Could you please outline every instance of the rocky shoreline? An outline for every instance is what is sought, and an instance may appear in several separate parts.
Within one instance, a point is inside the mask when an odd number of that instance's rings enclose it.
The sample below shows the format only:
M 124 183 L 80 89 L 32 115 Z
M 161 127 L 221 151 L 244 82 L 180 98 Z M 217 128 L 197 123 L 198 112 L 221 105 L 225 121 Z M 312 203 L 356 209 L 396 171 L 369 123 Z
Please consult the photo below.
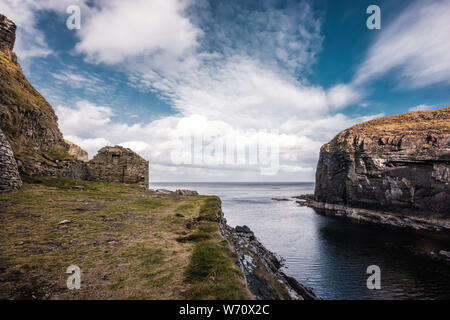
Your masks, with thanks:
M 319 300 L 320 298 L 310 289 L 302 285 L 298 281 L 284 273 L 280 270 L 283 265 L 282 259 L 278 257 L 263 246 L 257 239 L 252 231 L 246 226 L 238 226 L 235 228 L 229 227 L 222 211 L 218 220 L 220 230 L 223 236 L 238 256 L 238 265 L 242 272 L 247 287 L 256 300 L 277 300 L 281 299 L 304 300 Z

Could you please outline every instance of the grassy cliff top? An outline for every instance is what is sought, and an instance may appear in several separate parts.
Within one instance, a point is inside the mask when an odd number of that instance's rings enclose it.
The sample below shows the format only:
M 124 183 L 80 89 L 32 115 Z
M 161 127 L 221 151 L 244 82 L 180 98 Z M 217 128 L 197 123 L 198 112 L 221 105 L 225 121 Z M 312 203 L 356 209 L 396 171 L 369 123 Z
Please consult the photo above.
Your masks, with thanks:
M 324 145 L 322 150 L 330 150 L 334 148 L 345 149 L 350 148 L 354 143 L 354 139 L 358 138 L 360 140 L 367 138 L 374 140 L 381 138 L 392 137 L 432 135 L 450 134 L 450 106 L 446 108 L 435 110 L 409 112 L 401 114 L 379 118 L 358 124 L 342 131 L 328 143 Z
M 249 294 L 241 278 L 240 270 L 235 265 L 235 257 L 221 236 L 218 227 L 217 218 L 220 208 L 220 201 L 217 197 L 199 196 L 184 196 L 173 194 L 160 194 L 131 185 L 46 178 L 25 178 L 24 188 L 17 192 L 0 195 L 0 284 L 0 299 L 198 299 L 237 299 L 248 298 Z M 81 290 L 68 290 L 66 284 L 67 277 L 66 270 L 72 264 L 81 268 Z
M 436 131 L 445 130 L 450 130 L 450 107 L 436 110 L 418 111 L 409 112 L 401 114 L 379 118 L 358 124 L 346 130 L 362 134 L 373 134 L 379 132 L 392 132 L 428 130 Z
M 30 109 L 35 108 L 39 110 L 50 119 L 56 119 L 56 116 L 51 106 L 45 99 L 28 81 L 25 77 L 20 67 L 12 62 L 4 53 L 0 51 L 0 104 L 5 106 L 14 105 L 22 108 L 26 108 Z

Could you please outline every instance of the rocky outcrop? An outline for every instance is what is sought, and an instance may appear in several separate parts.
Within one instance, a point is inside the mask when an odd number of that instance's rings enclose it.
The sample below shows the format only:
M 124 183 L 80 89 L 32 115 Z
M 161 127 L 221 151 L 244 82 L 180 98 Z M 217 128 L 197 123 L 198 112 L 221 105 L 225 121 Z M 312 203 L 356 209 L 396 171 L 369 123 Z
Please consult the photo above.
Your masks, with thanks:
M 16 162 L 14 156 L 13 152 L 5 136 L 0 129 L 0 192 L 6 192 L 13 191 L 19 189 L 22 185 L 22 181 L 19 174 Z
M 49 173 L 56 176 L 63 176 L 67 173 L 58 174 L 58 162 L 75 160 L 68 153 L 69 147 L 64 141 L 57 123 L 57 118 L 52 107 L 26 79 L 13 52 L 16 28 L 13 22 L 0 14 L 0 127 L 9 141 L 22 173 L 45 175 Z M 70 163 L 66 162 L 64 172 Z
M 314 198 L 315 206 L 337 205 L 343 207 L 358 208 L 390 213 L 396 217 L 424 219 L 431 222 L 450 219 L 450 107 L 439 110 L 412 112 L 373 120 L 355 126 L 341 132 L 330 142 L 322 146 L 316 174 L 316 182 Z M 348 216 L 363 216 L 352 211 Z
M 88 160 L 88 153 L 80 147 L 77 145 L 65 139 L 64 138 L 65 143 L 69 146 L 68 154 L 72 156 L 77 160 L 85 162 L 89 161 Z
M 4 15 L 0 14 L 0 51 L 6 54 L 6 55 L 14 64 L 18 65 L 17 57 L 13 51 L 15 40 L 16 25 L 10 20 L 5 17 Z
M 103 147 L 94 158 L 87 163 L 87 180 L 96 181 L 117 182 L 133 184 L 137 183 L 143 187 L 148 188 L 149 178 L 149 162 L 141 157 L 130 149 L 119 146 L 112 147 Z
M 44 176 L 63 177 L 87 180 L 111 182 L 138 183 L 143 186 L 148 187 L 148 162 L 132 151 L 121 147 L 106 147 L 100 150 L 98 155 L 88 163 L 88 153 L 70 141 L 65 141 L 58 127 L 57 118 L 52 107 L 45 99 L 26 79 L 13 52 L 16 27 L 13 22 L 0 14 L 0 127 L 9 142 L 17 162 L 17 166 L 9 168 L 13 171 L 17 167 L 22 174 L 30 176 Z
M 239 257 L 238 264 L 243 274 L 246 285 L 256 300 L 316 300 L 320 299 L 312 290 L 304 286 L 294 279 L 281 271 L 282 264 L 282 259 L 277 257 L 276 255 L 265 248 L 257 239 L 252 231 L 246 226 L 237 226 L 233 228 L 229 226 L 222 212 L 219 213 L 219 227 L 222 234 Z

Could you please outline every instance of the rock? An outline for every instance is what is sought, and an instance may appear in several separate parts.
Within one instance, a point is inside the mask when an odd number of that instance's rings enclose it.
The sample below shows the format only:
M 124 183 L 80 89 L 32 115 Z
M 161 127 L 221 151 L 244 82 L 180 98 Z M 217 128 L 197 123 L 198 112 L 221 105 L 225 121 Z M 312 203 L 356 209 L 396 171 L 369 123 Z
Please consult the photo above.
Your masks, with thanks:
M 285 198 L 271 198 L 271 200 L 278 201 L 292 201 L 292 200 Z
M 157 189 L 155 192 L 163 194 L 173 194 L 174 192 L 169 190 L 163 189 Z
M 181 189 L 179 189 L 174 192 L 179 195 L 190 196 L 197 196 L 198 194 L 198 192 L 197 191 Z
M 72 223 L 72 221 L 68 220 L 63 220 L 59 222 L 58 225 L 63 225 Z
M 321 299 L 308 288 L 302 285 L 292 278 L 282 272 L 283 259 L 279 258 L 273 253 L 266 249 L 256 238 L 248 226 L 236 226 L 234 229 L 228 226 L 222 212 L 219 212 L 219 228 L 223 236 L 230 244 L 238 257 L 237 264 L 242 271 L 245 283 L 256 300 L 275 300 L 284 299 L 307 300 L 312 299 Z
M 429 219 L 443 219 L 448 221 L 450 214 L 450 107 L 438 110 L 412 112 L 378 119 L 359 124 L 341 132 L 330 142 L 322 146 L 316 174 L 316 182 L 314 200 L 319 203 L 340 205 L 348 207 L 368 209 Z
M 236 226 L 235 228 L 236 232 L 241 233 L 253 233 L 249 227 L 245 225 L 243 226 Z
M 88 153 L 80 147 L 77 145 L 65 139 L 64 138 L 65 144 L 66 142 L 69 146 L 69 150 L 68 151 L 69 155 L 71 155 L 76 159 L 80 161 L 87 162 L 88 160 Z
M 74 162 L 72 157 L 68 154 L 69 146 L 64 142 L 63 137 L 58 127 L 57 118 L 52 107 L 27 80 L 18 64 L 13 50 L 16 27 L 13 23 L 0 14 L 0 71 L 1 75 L 0 80 L 1 93 L 0 98 L 0 126 L 14 153 L 20 172 L 27 175 L 63 176 L 67 177 L 82 178 L 83 171 L 79 169 L 79 164 Z
M 0 14 L 0 51 L 4 53 L 14 64 L 18 65 L 17 58 L 13 50 L 15 42 L 15 38 L 16 26 L 11 20 L 7 19 L 4 15 Z
M 85 190 L 85 187 L 83 186 L 72 186 L 72 189 L 79 190 Z

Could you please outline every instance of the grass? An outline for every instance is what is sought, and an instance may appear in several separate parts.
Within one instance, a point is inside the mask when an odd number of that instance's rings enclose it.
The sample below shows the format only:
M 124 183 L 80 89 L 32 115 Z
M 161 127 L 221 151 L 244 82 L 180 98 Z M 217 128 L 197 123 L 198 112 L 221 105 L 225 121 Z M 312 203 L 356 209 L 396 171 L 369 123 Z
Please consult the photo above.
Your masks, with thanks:
M 38 108 L 48 119 L 54 119 L 55 117 L 53 110 L 47 101 L 39 93 L 26 79 L 19 67 L 12 62 L 3 52 L 0 52 L 0 74 L 1 72 L 0 81 L 0 104 L 8 106 L 9 105 L 14 105 L 30 109 Z
M 232 262 L 232 256 L 227 244 L 216 239 L 201 241 L 197 243 L 194 249 L 193 255 L 186 272 L 186 278 L 191 287 L 188 293 L 190 299 L 243 299 L 248 298 L 248 294 L 242 287 L 242 283 L 240 280 L 240 270 Z
M 200 207 L 198 219 L 199 223 L 197 230 L 181 240 L 188 241 L 192 241 L 196 243 L 191 260 L 186 271 L 186 281 L 191 285 L 187 295 L 191 299 L 242 299 L 249 298 L 249 294 L 243 286 L 241 278 L 241 270 L 237 268 L 234 262 L 238 259 L 230 250 L 227 242 L 222 239 L 218 228 L 217 219 L 222 206 L 218 197 L 207 197 Z
M 220 200 L 215 197 L 197 196 L 163 195 L 131 185 L 38 177 L 24 177 L 24 186 L 20 191 L 0 195 L 0 299 L 184 299 L 188 298 L 209 299 L 221 299 L 245 297 L 246 289 L 240 278 L 239 270 L 234 265 L 234 258 L 228 246 L 224 244 L 216 221 Z M 82 273 L 80 290 L 68 290 L 66 286 L 66 268 L 72 264 L 79 266 Z M 64 220 L 70 220 L 68 224 L 59 224 Z M 178 241 L 185 236 L 187 241 Z

